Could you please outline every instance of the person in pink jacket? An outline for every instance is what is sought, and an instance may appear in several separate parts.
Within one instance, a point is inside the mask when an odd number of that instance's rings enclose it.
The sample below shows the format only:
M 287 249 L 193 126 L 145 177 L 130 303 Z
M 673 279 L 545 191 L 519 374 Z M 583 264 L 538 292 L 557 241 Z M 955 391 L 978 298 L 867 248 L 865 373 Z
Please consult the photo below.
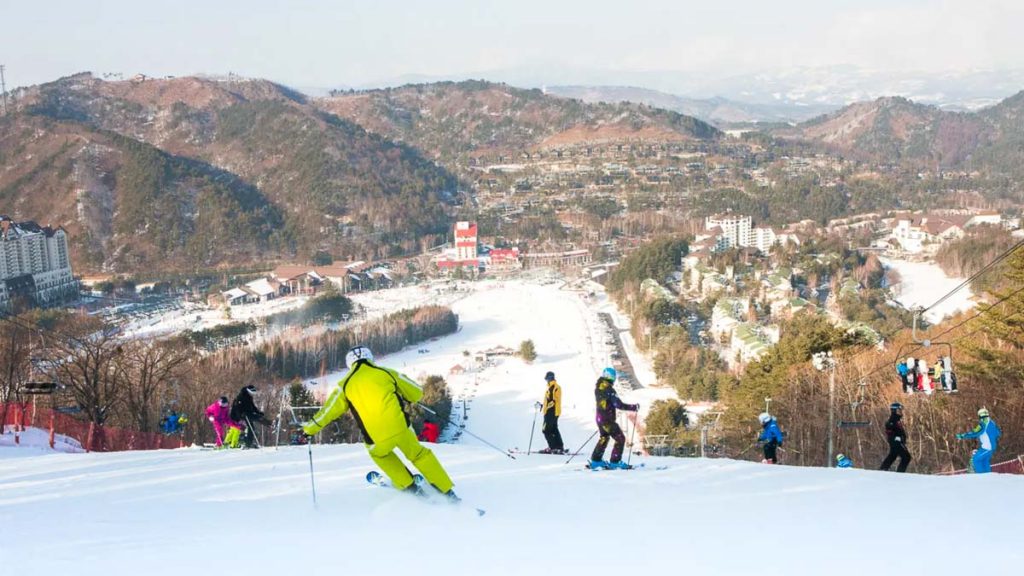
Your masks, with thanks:
M 227 396 L 223 396 L 217 401 L 206 408 L 206 416 L 213 426 L 217 436 L 216 443 L 217 447 L 222 447 L 225 436 L 230 427 L 237 427 L 239 426 L 230 419 L 230 404 Z

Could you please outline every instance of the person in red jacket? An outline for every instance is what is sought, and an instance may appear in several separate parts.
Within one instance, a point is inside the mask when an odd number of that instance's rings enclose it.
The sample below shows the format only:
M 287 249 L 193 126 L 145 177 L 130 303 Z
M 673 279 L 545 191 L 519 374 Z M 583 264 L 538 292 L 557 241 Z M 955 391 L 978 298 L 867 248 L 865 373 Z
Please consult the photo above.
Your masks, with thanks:
M 418 439 L 422 441 L 433 443 L 437 443 L 440 432 L 438 425 L 431 420 L 427 420 L 424 424 Z

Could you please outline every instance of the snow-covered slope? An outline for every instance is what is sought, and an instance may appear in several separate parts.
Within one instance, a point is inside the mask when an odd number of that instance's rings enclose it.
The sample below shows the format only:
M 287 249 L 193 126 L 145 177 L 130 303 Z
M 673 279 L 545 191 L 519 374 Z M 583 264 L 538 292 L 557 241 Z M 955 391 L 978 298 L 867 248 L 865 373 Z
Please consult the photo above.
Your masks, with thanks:
M 443 296 L 460 318 L 460 331 L 452 336 L 410 347 L 401 352 L 378 358 L 383 364 L 394 367 L 419 380 L 433 374 L 444 376 L 456 401 L 455 418 L 461 418 L 463 399 L 468 409 L 470 431 L 504 447 L 528 449 L 535 402 L 542 400 L 546 385 L 543 376 L 552 370 L 562 388 L 563 411 L 559 426 L 567 446 L 578 446 L 595 430 L 593 389 L 597 376 L 610 360 L 606 334 L 596 314 L 609 308 L 602 297 L 585 299 L 580 292 L 562 289 L 559 285 L 488 281 L 466 285 L 466 292 L 459 299 Z M 489 365 L 475 361 L 479 353 L 500 346 L 516 349 L 526 338 L 534 341 L 538 356 L 532 364 L 515 357 L 495 357 Z M 393 290 L 357 295 L 355 300 L 371 311 L 383 308 L 393 311 L 403 307 Z M 641 417 L 653 400 L 675 394 L 667 389 L 647 389 L 637 391 L 619 390 L 624 401 L 642 404 Z M 325 395 L 344 373 L 339 371 L 319 379 L 321 392 Z M 545 446 L 538 425 L 533 442 L 534 447 Z M 455 366 L 465 367 L 466 373 L 451 373 Z M 471 438 L 463 437 L 464 442 L 475 442 Z
M 229 453 L 194 449 L 104 454 L 62 454 L 3 459 L 2 454 L 32 452 L 0 447 L 0 574 L 171 575 L 229 573 L 382 575 L 573 574 L 610 572 L 786 575 L 865 574 L 1013 574 L 1024 559 L 1019 539 L 1024 526 L 1024 478 L 998 475 L 946 477 L 768 466 L 734 461 L 632 457 L 649 467 L 629 472 L 592 472 L 582 469 L 585 454 L 566 466 L 564 457 L 535 455 L 512 460 L 463 434 L 457 443 L 433 447 L 455 481 L 465 506 L 430 505 L 398 492 L 368 486 L 363 478 L 373 465 L 362 446 L 313 446 L 319 507 L 312 507 L 308 456 L 304 446 Z M 501 446 L 525 448 L 547 369 L 555 371 L 564 389 L 562 431 L 568 446 L 575 448 L 594 431 L 592 385 L 609 352 L 596 313 L 608 304 L 553 286 L 490 282 L 477 284 L 453 305 L 463 324 L 460 333 L 380 359 L 415 376 L 442 373 L 470 408 L 466 429 Z M 476 352 L 499 345 L 514 347 L 532 337 L 540 357 L 532 364 L 505 357 L 488 366 L 475 365 Z M 664 390 L 621 391 L 624 399 L 648 404 Z M 380 308 L 401 307 L 381 292 Z M 471 369 L 465 374 L 448 374 L 455 363 Z M 323 378 L 325 388 L 338 379 L 337 374 Z M 486 508 L 486 516 L 476 517 L 471 508 Z M 544 445 L 538 428 L 533 447 Z
M 372 465 L 361 446 L 314 446 L 319 508 L 312 508 L 306 448 L 226 453 L 194 450 L 48 456 L 0 461 L 0 572 L 5 574 L 170 575 L 223 573 L 392 575 L 553 574 L 609 573 L 613 568 L 630 574 L 669 573 L 788 575 L 899 574 L 1015 574 L 1024 558 L 1020 540 L 1024 482 L 1017 476 L 932 477 L 851 470 L 776 467 L 723 460 L 648 459 L 670 469 L 594 473 L 556 457 L 534 456 L 513 461 L 480 446 L 440 445 L 435 450 L 456 481 L 466 506 L 428 505 L 403 494 L 366 485 L 362 478 Z M 487 515 L 477 518 L 470 506 L 486 507 Z

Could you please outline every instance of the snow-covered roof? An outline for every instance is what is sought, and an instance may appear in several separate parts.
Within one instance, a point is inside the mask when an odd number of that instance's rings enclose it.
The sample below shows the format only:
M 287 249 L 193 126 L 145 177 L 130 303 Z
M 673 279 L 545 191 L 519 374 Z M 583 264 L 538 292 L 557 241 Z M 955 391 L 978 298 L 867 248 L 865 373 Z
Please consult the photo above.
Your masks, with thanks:
M 232 289 L 222 292 L 222 294 L 226 300 L 230 301 L 235 299 L 248 297 L 249 293 L 239 288 L 232 288 Z
M 245 286 L 259 296 L 265 296 L 274 294 L 278 291 L 271 285 L 267 279 L 263 278 L 247 283 Z

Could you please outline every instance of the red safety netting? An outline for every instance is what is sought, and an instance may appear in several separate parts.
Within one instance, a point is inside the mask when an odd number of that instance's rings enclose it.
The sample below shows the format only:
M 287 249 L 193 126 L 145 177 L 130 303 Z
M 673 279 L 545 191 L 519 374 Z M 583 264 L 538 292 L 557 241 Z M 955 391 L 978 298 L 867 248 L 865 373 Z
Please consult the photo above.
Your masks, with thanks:
M 995 473 L 1011 474 L 1024 475 L 1024 454 L 1014 459 L 994 464 L 991 465 L 991 471 Z M 970 473 L 968 469 L 953 470 L 955 471 L 941 472 L 937 475 L 957 475 Z
M 179 448 L 184 445 L 181 435 L 170 436 L 158 433 L 144 432 L 107 426 L 100 426 L 48 408 L 33 407 L 32 403 L 0 403 L 0 416 L 6 415 L 2 424 L 6 426 L 32 426 L 70 437 L 79 442 L 83 448 L 89 451 L 117 451 Z

